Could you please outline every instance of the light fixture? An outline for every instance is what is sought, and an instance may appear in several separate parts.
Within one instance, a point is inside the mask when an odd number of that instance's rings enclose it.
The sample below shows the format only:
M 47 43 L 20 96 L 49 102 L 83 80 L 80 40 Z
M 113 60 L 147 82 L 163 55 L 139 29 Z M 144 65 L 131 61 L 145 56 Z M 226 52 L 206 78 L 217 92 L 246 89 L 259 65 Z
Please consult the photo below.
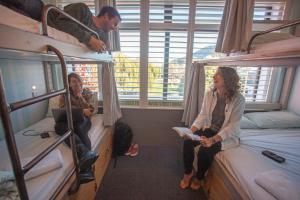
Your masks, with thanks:
M 35 97 L 35 91 L 37 87 L 34 85 L 32 85 L 31 89 L 32 87 L 32 97 Z

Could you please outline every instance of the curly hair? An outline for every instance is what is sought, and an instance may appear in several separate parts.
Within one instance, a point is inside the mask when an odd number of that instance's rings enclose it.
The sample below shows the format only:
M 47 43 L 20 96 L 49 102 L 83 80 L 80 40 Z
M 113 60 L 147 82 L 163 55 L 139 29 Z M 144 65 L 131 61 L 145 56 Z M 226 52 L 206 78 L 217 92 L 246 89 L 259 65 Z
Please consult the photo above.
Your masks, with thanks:
M 231 101 L 234 95 L 235 95 L 240 92 L 240 78 L 235 69 L 228 67 L 219 67 L 218 69 L 220 73 L 224 80 L 224 85 L 226 90 L 225 92 L 225 96 L 227 100 Z

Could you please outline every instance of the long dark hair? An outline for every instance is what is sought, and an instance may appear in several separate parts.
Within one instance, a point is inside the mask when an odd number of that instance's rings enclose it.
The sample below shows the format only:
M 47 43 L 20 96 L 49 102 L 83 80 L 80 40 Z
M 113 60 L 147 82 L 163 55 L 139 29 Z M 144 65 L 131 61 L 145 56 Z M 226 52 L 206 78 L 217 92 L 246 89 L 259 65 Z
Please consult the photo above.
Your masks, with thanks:
M 222 76 L 224 80 L 225 92 L 225 96 L 228 101 L 231 101 L 234 96 L 240 92 L 240 78 L 235 69 L 228 67 L 219 67 L 218 69 Z
M 81 87 L 81 89 L 83 85 L 81 77 L 77 74 L 73 72 L 69 74 L 68 75 L 68 82 L 70 85 L 71 78 L 75 78 L 76 79 L 80 82 Z M 73 88 L 69 87 L 71 93 L 73 93 L 72 89 Z

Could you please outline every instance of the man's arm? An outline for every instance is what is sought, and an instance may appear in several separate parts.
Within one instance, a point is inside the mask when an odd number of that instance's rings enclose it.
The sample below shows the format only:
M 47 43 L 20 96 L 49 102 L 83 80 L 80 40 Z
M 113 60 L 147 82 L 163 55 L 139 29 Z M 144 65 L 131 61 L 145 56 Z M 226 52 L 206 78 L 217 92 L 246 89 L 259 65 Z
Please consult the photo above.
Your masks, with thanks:
M 77 38 L 80 42 L 91 48 L 91 49 L 95 51 L 100 52 L 104 51 L 106 48 L 105 44 L 103 41 L 96 39 L 96 37 L 91 32 L 87 30 L 77 23 L 73 21 L 67 17 L 61 14 L 57 17 L 57 18 L 55 22 L 56 28 L 60 30 L 70 34 Z M 82 23 L 86 25 L 91 18 L 92 18 L 92 14 L 86 4 L 80 3 L 75 3 L 77 4 L 72 4 L 65 7 L 64 10 L 67 13 Z

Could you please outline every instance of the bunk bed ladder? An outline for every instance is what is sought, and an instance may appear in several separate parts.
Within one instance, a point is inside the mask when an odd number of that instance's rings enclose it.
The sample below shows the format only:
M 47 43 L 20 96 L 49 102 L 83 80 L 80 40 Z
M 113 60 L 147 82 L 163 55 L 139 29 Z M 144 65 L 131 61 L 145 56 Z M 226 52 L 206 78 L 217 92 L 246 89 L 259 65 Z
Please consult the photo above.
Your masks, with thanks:
M 79 173 L 78 160 L 76 152 L 75 143 L 74 131 L 73 127 L 71 110 L 70 95 L 69 87 L 67 77 L 67 73 L 66 64 L 62 54 L 55 48 L 49 45 L 47 47 L 48 51 L 54 52 L 58 57 L 61 64 L 63 79 L 64 89 L 59 90 L 35 97 L 12 103 L 8 104 L 6 100 L 2 73 L 0 72 L 0 110 L 2 123 L 4 128 L 5 138 L 7 145 L 9 155 L 11 159 L 13 170 L 15 175 L 16 183 L 19 193 L 21 200 L 29 200 L 25 182 L 24 175 L 38 163 L 53 150 L 60 144 L 66 140 L 66 139 L 70 139 L 71 146 L 73 158 L 75 169 L 73 169 L 72 174 L 73 174 L 75 170 L 76 176 L 76 180 L 74 190 L 77 190 L 79 187 Z M 64 97 L 66 108 L 68 127 L 68 131 L 47 148 L 39 154 L 32 160 L 23 167 L 22 167 L 19 156 L 15 138 L 10 117 L 10 113 L 24 107 L 62 94 L 64 94 Z

